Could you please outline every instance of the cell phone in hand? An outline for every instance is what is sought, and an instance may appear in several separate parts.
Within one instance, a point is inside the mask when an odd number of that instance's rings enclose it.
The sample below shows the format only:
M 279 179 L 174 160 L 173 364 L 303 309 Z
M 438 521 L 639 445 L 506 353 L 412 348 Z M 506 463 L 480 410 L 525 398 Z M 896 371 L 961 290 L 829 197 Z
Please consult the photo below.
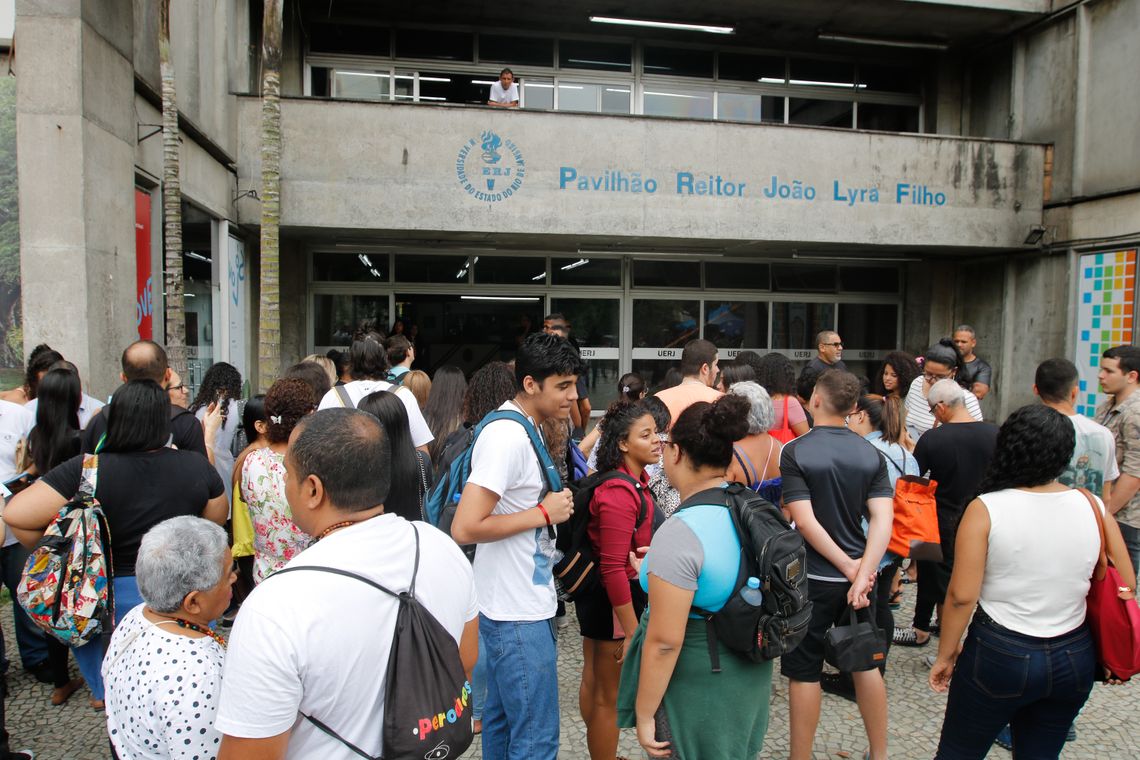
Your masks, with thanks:
M 661 742 L 668 742 L 670 745 L 670 758 L 675 756 L 672 751 L 673 747 L 673 737 L 666 712 L 663 705 L 660 705 L 654 716 L 655 722 L 655 740 Z

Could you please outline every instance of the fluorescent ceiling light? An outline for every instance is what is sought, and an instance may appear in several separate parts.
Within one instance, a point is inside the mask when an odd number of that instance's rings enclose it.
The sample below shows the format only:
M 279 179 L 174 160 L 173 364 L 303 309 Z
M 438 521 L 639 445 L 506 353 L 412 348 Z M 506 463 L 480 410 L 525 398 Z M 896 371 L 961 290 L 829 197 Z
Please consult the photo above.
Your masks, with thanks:
M 709 99 L 708 96 L 689 95 L 685 94 L 664 92 L 646 91 L 644 94 L 648 96 L 655 96 L 670 97 L 688 99 Z
M 944 51 L 949 49 L 949 45 L 945 43 L 932 42 L 915 40 L 904 40 L 825 32 L 820 31 L 817 36 L 819 40 L 881 46 Z
M 186 251 L 185 255 L 189 258 L 205 262 L 207 263 L 211 263 L 211 258 L 202 255 L 196 252 L 192 251 Z
M 860 83 L 850 83 L 792 79 L 788 80 L 765 77 L 758 80 L 760 83 L 779 84 L 789 84 L 799 86 L 814 86 L 861 89 L 865 89 L 868 85 Z
M 348 71 L 338 71 L 337 74 L 341 76 L 370 77 L 368 78 L 389 78 L 389 74 L 385 73 L 362 72 Z
M 420 81 L 439 82 L 448 83 L 452 82 L 450 78 L 440 77 L 420 76 L 420 77 Z
M 421 95 L 419 100 L 438 101 L 444 101 L 447 99 L 443 97 L 433 96 L 425 96 Z
M 625 62 L 599 61 L 599 60 L 582 59 L 570 58 L 567 63 L 572 63 L 587 64 L 628 69 L 629 64 Z
M 569 85 L 563 85 L 558 85 L 559 89 L 578 90 L 583 90 L 584 88 L 583 86 Z
M 612 88 L 605 88 L 605 92 L 610 92 L 628 94 L 630 93 L 630 89 Z
M 485 80 L 472 80 L 473 84 L 483 85 L 487 85 L 489 86 L 495 84 L 497 80 L 493 81 Z
M 544 280 L 546 276 L 546 275 L 545 271 L 531 278 L 531 281 L 539 281 Z
M 460 300 L 488 301 L 505 302 L 536 302 L 541 300 L 540 297 L 518 297 L 496 296 L 475 296 L 463 295 Z
M 734 34 L 736 28 L 729 26 L 722 26 L 636 19 L 591 15 L 589 18 L 590 22 L 618 25 L 687 31 L 693 31 L 717 34 Z
M 365 254 L 358 254 L 359 259 L 364 266 L 371 268 L 373 265 L 371 260 L 369 256 Z
M 570 263 L 561 267 L 561 270 L 566 271 L 572 270 L 585 265 L 589 263 L 590 260 L 587 258 L 581 258 L 576 261 Z
M 537 88 L 542 88 L 553 89 L 555 85 L 547 83 L 538 83 L 534 82 L 524 81 L 523 84 L 524 87 Z

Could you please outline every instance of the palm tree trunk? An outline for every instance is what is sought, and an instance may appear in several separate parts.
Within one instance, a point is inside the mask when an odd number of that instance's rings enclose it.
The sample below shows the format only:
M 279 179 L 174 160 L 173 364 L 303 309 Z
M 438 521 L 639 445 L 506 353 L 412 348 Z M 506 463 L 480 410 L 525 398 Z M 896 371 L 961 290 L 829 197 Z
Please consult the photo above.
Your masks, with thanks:
M 161 0 L 159 45 L 162 104 L 163 172 L 164 267 L 165 341 L 170 367 L 185 378 L 187 374 L 187 360 L 183 287 L 181 194 L 180 183 L 180 143 L 174 69 L 170 41 L 170 0 Z
M 280 374 L 280 278 L 279 274 L 280 170 L 282 144 L 280 98 L 280 76 L 282 37 L 282 0 L 265 0 L 263 22 L 261 157 L 262 179 L 261 199 L 259 345 L 258 380 L 260 388 L 264 393 Z

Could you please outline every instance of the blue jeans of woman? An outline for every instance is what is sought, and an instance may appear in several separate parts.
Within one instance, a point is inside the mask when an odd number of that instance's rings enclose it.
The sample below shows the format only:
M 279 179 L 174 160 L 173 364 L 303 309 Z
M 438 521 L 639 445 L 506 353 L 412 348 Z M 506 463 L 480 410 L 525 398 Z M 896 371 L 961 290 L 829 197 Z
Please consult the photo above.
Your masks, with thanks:
M 1093 685 L 1096 668 L 1094 645 L 1086 625 L 1060 636 L 1049 638 L 1038 638 L 1017 633 L 997 624 L 980 607 L 975 616 L 953 674 L 936 760 L 970 760 L 985 758 L 999 731 L 1008 723 L 1011 728 L 1015 757 L 1019 760 L 1054 760 L 1059 757 L 1070 725 L 1088 697 Z
M 77 664 L 91 692 L 92 699 L 104 700 L 104 687 L 101 670 L 105 648 L 103 635 L 72 650 Z M 113 585 L 115 613 L 114 617 L 116 625 L 120 622 L 127 612 L 143 602 L 134 576 L 118 576 L 113 579 Z

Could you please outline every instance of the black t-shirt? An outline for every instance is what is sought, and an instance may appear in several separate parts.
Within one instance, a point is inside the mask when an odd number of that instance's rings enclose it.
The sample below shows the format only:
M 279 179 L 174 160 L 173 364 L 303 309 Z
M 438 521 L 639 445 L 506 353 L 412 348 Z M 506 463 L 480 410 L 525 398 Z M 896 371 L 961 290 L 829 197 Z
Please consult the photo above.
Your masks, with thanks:
M 200 453 L 203 457 L 207 456 L 202 424 L 194 415 L 184 408 L 170 404 L 172 442 L 179 450 Z M 107 420 L 101 409 L 100 412 L 94 415 L 82 435 L 83 453 L 92 453 L 107 430 Z
M 964 363 L 963 369 L 961 373 L 960 380 L 967 389 L 971 389 L 974 383 L 981 383 L 992 387 L 992 367 L 983 359 L 976 357 L 973 361 Z
M 966 506 L 977 494 L 979 486 L 994 452 L 998 430 L 995 424 L 984 422 L 966 422 L 940 425 L 924 433 L 917 443 L 914 454 L 922 473 L 930 472 L 930 477 L 938 483 L 935 494 L 943 552 L 945 556 L 951 556 L 958 522 Z
M 784 503 L 810 500 L 815 518 L 840 548 L 851 558 L 860 558 L 865 551 L 866 543 L 862 520 L 868 516 L 867 499 L 880 497 L 891 498 L 893 494 L 892 482 L 888 477 L 885 460 L 876 448 L 856 433 L 846 428 L 831 426 L 817 426 L 808 433 L 795 439 L 784 446 L 781 458 L 781 469 Z M 807 556 L 809 578 L 834 581 L 846 581 L 845 576 L 808 543 Z
M 847 371 L 846 365 L 841 359 L 832 364 L 828 364 L 821 359 L 818 354 L 808 363 L 807 367 L 820 374 L 829 369 L 836 369 L 842 371 Z
M 95 496 L 103 508 L 111 535 L 113 572 L 117 575 L 134 575 L 136 557 L 143 535 L 153 526 L 169 518 L 185 515 L 201 516 L 208 500 L 224 494 L 224 485 L 215 468 L 200 454 L 167 448 L 154 451 L 100 454 Z M 83 456 L 78 456 L 64 462 L 42 477 L 42 481 L 66 498 L 71 499 L 79 490 Z

